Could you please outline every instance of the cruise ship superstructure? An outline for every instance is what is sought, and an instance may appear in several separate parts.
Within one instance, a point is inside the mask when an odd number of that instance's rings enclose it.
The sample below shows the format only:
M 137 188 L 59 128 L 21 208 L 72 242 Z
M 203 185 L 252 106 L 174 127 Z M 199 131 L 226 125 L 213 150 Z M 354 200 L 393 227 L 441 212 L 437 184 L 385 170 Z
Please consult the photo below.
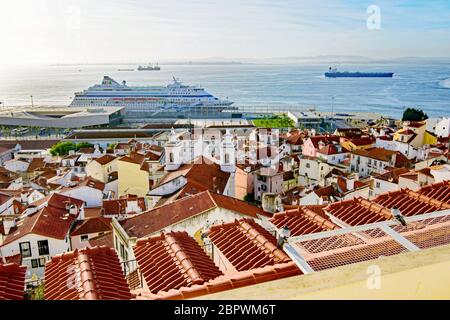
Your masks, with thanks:
M 96 84 L 81 92 L 75 93 L 75 96 L 70 106 L 77 107 L 124 107 L 127 117 L 133 118 L 148 117 L 170 117 L 183 118 L 199 116 L 213 117 L 220 114 L 223 110 L 233 110 L 237 109 L 231 106 L 234 102 L 226 100 L 222 100 L 214 96 L 201 87 L 185 85 L 175 78 L 172 83 L 166 86 L 128 86 L 125 81 L 120 84 L 108 76 L 104 76 L 101 84 Z

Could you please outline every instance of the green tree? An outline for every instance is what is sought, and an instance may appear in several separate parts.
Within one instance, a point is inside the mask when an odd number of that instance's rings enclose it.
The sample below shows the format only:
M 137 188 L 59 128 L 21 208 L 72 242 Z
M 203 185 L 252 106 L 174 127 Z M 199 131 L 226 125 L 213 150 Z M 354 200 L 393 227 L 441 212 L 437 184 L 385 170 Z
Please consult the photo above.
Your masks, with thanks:
M 422 121 L 428 119 L 428 115 L 426 114 L 421 110 L 414 108 L 407 108 L 404 112 L 403 114 L 402 121 Z
M 51 147 L 50 152 L 53 156 L 62 156 L 66 155 L 72 150 L 77 150 L 77 145 L 71 142 L 59 142 L 56 144 Z
M 76 145 L 76 151 L 80 150 L 82 148 L 90 148 L 94 146 L 90 143 L 86 142 L 82 142 L 77 144 Z

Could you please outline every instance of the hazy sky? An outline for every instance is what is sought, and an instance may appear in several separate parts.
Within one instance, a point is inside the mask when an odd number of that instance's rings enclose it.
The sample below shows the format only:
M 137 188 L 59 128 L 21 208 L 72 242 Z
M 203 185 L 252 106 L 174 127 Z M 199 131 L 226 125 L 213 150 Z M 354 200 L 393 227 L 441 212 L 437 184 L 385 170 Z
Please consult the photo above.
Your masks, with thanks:
M 431 56 L 450 57 L 450 1 L 446 0 L 404 0 L 375 1 L 353 0 L 287 0 L 94 0 L 0 0 L 0 65 L 44 63 L 157 61 L 199 59 L 210 57 L 241 58 L 254 58 L 329 55 L 359 55 L 378 58 L 409 56 Z M 367 20 L 371 14 L 366 11 L 371 4 L 380 7 L 380 29 L 370 30 L 367 25 Z

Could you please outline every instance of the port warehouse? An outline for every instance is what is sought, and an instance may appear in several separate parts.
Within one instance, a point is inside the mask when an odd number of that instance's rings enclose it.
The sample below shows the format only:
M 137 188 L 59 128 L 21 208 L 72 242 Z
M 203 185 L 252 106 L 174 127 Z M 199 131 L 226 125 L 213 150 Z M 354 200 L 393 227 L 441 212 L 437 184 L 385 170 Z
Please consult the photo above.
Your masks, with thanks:
M 74 128 L 100 126 L 113 126 L 121 124 L 124 118 L 124 107 L 92 108 L 56 107 L 11 107 L 0 111 L 0 126 L 23 127 L 61 128 Z
M 232 121 L 261 119 L 280 115 L 284 115 L 292 119 L 297 127 L 321 129 L 324 123 L 330 122 L 330 118 L 347 122 L 351 120 L 361 121 L 371 119 L 379 119 L 381 115 L 356 112 L 349 114 L 343 114 L 317 111 L 314 107 L 292 106 L 240 106 L 237 111 L 205 114 L 201 113 L 179 112 L 175 113 L 163 112 L 156 114 L 152 112 L 131 112 L 123 107 L 71 107 L 59 106 L 21 107 L 10 107 L 0 111 L 0 126 L 21 127 L 64 128 L 70 129 L 96 127 L 114 127 L 120 125 L 130 125 L 134 127 L 149 123 L 172 124 L 182 121 L 200 119 Z

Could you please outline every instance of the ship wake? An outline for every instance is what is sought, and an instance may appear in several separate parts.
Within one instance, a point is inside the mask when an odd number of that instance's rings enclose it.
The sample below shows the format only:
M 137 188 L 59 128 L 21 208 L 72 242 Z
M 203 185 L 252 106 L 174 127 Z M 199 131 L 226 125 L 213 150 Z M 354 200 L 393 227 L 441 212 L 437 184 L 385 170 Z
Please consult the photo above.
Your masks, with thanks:
M 441 80 L 439 83 L 440 86 L 444 88 L 450 89 L 450 78 L 446 78 L 448 79 Z

